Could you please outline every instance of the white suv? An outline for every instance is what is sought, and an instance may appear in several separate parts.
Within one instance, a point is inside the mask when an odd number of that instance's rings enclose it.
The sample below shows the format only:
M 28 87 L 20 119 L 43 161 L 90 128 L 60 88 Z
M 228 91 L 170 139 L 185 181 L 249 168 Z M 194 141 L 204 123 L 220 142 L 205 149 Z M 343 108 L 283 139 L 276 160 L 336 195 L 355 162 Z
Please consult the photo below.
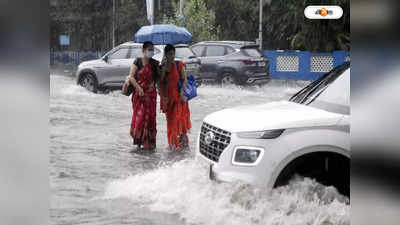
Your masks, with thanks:
M 295 174 L 316 179 L 320 183 L 335 186 L 340 192 L 349 196 L 350 172 L 350 140 L 349 136 L 350 96 L 350 63 L 347 62 L 322 76 L 297 93 L 288 101 L 272 102 L 260 105 L 239 107 L 220 111 L 210 114 L 204 119 L 197 142 L 196 156 L 210 164 L 210 178 L 222 181 L 230 182 L 238 180 L 247 183 L 266 186 L 269 190 L 274 187 L 286 184 Z

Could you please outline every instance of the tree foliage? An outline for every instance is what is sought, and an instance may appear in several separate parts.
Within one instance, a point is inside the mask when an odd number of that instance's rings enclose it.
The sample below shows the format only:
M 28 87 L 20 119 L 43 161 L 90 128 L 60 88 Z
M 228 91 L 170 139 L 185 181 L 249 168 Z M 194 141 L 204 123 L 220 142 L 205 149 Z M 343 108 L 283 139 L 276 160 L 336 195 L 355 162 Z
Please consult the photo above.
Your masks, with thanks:
M 288 0 L 283 1 L 272 1 L 271 5 L 266 10 L 266 15 L 263 21 L 265 33 L 263 37 L 268 48 L 272 48 L 304 50 L 324 52 L 330 52 L 334 50 L 350 50 L 350 37 L 349 0 L 317 0 L 310 1 Z M 338 20 L 313 20 L 307 19 L 304 15 L 304 9 L 309 5 L 339 5 L 345 10 L 342 18 Z
M 117 26 L 116 31 L 117 40 L 117 44 L 119 44 L 128 41 L 132 41 L 135 33 L 140 27 L 144 25 L 148 25 L 146 9 L 145 5 L 145 1 L 129 0 L 125 0 L 122 4 L 118 6 L 118 14 L 116 22 Z
M 263 48 L 268 49 L 290 49 L 329 52 L 335 50 L 350 50 L 350 29 L 349 0 L 272 0 L 271 4 L 263 6 Z M 155 23 L 170 23 L 185 27 L 193 34 L 193 43 L 206 40 L 239 40 L 254 41 L 258 38 L 259 0 L 184 0 L 184 20 L 178 17 L 179 7 L 179 0 L 167 1 L 162 0 L 160 8 L 157 0 L 155 0 Z M 51 2 L 57 1 L 59 4 L 51 4 L 50 25 L 50 33 L 51 47 L 58 49 L 58 35 L 63 34 L 71 34 L 72 48 L 78 50 L 109 50 L 112 46 L 112 0 L 100 1 L 96 0 L 51 0 Z M 146 14 L 146 0 L 114 0 L 117 4 L 116 25 L 116 44 L 132 40 L 135 33 L 141 26 L 149 24 Z M 342 18 L 338 20 L 310 20 L 304 17 L 304 8 L 309 5 L 339 5 L 345 10 Z
M 51 29 L 51 46 L 54 48 L 62 48 L 58 44 L 58 35 L 63 34 L 71 34 L 71 44 L 75 49 L 88 50 L 97 50 L 102 49 L 102 46 L 107 46 L 110 40 L 110 15 L 112 7 L 112 1 L 82 0 L 83 1 L 73 0 L 64 0 L 62 1 L 57 1 L 57 5 L 51 5 L 50 23 Z
M 216 19 L 214 11 L 207 8 L 205 2 L 202 0 L 186 0 L 184 4 L 184 18 L 179 17 L 178 13 L 179 11 L 179 4 L 176 2 L 173 3 L 173 8 L 176 13 L 171 17 L 167 17 L 165 22 L 168 23 L 173 24 L 187 28 L 188 30 L 193 36 L 192 42 L 195 43 L 200 41 L 213 40 L 219 40 L 219 34 L 220 30 L 219 26 L 214 25 Z
M 222 1 L 218 0 L 206 0 L 207 7 L 215 10 L 215 15 L 216 26 L 220 27 L 220 32 L 218 35 L 220 40 L 231 40 L 254 41 L 258 36 L 258 31 L 259 9 L 258 0 L 226 0 Z

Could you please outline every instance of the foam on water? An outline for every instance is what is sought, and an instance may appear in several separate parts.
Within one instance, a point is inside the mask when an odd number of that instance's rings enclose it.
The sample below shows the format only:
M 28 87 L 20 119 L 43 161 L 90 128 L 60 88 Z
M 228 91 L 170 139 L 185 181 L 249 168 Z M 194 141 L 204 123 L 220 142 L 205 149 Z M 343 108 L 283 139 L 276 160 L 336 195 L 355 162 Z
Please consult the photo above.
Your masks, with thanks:
M 350 224 L 349 205 L 345 203 L 349 200 L 340 194 L 332 187 L 326 187 L 312 180 L 299 178 L 292 181 L 289 185 L 274 190 L 270 193 L 266 190 L 239 183 L 228 184 L 211 182 L 207 176 L 207 167 L 196 160 L 188 159 L 169 166 L 164 166 L 154 170 L 110 182 L 106 188 L 104 198 L 110 200 L 120 198 L 125 198 L 129 199 L 139 206 L 155 211 L 172 214 L 177 214 L 189 224 L 225 225 L 262 224 L 335 224 L 339 225 Z

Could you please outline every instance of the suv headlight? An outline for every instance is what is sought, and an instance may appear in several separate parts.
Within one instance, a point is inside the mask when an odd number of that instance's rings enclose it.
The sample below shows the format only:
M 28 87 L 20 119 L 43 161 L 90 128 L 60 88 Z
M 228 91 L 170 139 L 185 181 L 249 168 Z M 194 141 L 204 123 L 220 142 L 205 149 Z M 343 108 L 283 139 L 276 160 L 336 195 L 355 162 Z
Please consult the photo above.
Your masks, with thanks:
M 273 139 L 278 137 L 283 133 L 284 129 L 277 129 L 275 130 L 258 131 L 254 132 L 240 132 L 236 135 L 241 138 L 254 139 Z
M 251 166 L 257 165 L 258 163 L 261 159 L 264 153 L 264 149 L 262 148 L 246 146 L 239 146 L 234 149 L 234 151 L 232 161 L 233 166 L 234 165 Z

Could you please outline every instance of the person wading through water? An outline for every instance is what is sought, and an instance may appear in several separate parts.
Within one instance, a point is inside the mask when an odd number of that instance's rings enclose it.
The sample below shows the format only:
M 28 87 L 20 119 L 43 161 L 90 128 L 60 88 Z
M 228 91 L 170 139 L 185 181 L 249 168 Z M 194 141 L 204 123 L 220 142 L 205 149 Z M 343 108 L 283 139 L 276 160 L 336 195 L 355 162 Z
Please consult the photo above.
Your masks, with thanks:
M 129 77 L 126 81 L 136 89 L 132 94 L 132 101 L 133 113 L 130 131 L 130 134 L 133 139 L 133 144 L 136 145 L 138 150 L 144 149 L 151 150 L 155 150 L 156 146 L 156 136 L 157 132 L 156 125 L 156 111 L 157 97 L 156 84 L 159 74 L 159 62 L 151 58 L 154 56 L 154 45 L 150 42 L 145 42 L 142 49 L 143 53 L 143 57 L 136 59 L 131 67 Z
M 169 44 L 164 47 L 164 56 L 162 64 L 160 82 L 159 84 L 160 88 L 161 110 L 165 113 L 167 121 L 167 135 L 169 148 L 172 150 L 179 148 L 184 148 L 188 147 L 189 140 L 187 134 L 192 126 L 190 119 L 190 112 L 188 103 L 185 98 L 183 91 L 178 89 L 178 83 L 181 78 L 184 88 L 186 88 L 187 80 L 184 67 L 185 67 L 184 63 L 180 61 L 175 61 L 175 47 Z

